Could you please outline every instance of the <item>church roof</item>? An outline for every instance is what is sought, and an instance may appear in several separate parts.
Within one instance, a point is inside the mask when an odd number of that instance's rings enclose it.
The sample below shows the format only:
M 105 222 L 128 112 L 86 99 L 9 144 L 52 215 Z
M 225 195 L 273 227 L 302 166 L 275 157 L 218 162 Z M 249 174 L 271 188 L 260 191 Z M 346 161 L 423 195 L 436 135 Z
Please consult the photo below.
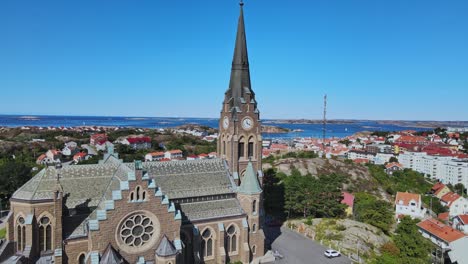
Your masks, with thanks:
M 122 258 L 118 253 L 112 246 L 110 243 L 109 243 L 104 252 L 99 263 L 102 264 L 118 264 L 123 263 L 123 259 Z
M 238 190 L 239 193 L 248 194 L 258 194 L 262 192 L 262 190 L 258 181 L 257 175 L 255 171 L 251 162 L 249 161 L 245 174 L 239 187 Z
M 254 94 L 251 88 L 248 56 L 243 10 L 243 4 L 241 1 L 240 8 L 240 13 L 238 23 L 236 39 L 233 58 L 231 72 L 229 87 L 226 93 L 226 100 L 230 102 L 230 109 L 234 114 L 241 109 L 241 104 L 246 102 L 244 97 L 246 93 L 250 93 L 252 98 L 254 98 Z M 255 104 L 255 99 L 253 99 L 253 100 Z
M 170 200 L 228 194 L 225 199 L 213 202 L 196 202 L 182 206 L 186 219 L 192 220 L 238 214 L 242 214 L 241 207 L 229 199 L 236 190 L 235 184 L 231 178 L 227 167 L 222 159 L 206 159 L 202 160 L 157 162 L 145 162 L 141 163 L 144 172 L 148 179 L 153 179 L 155 184 L 164 194 Z M 135 163 L 124 163 L 112 154 L 98 164 L 90 165 L 64 165 L 60 172 L 60 182 L 63 187 L 65 204 L 68 209 L 76 209 L 77 214 L 66 216 L 67 221 L 64 227 L 64 236 L 70 238 L 84 236 L 87 232 L 85 224 L 88 219 L 95 219 L 99 210 L 106 209 L 106 203 L 113 199 L 114 191 L 121 191 L 122 186 L 134 177 Z M 12 199 L 27 201 L 37 201 L 47 199 L 53 199 L 53 194 L 57 181 L 57 172 L 55 167 L 48 167 L 41 171 L 13 194 Z
M 156 251 L 156 254 L 161 257 L 173 256 L 173 255 L 177 254 L 177 250 L 172 242 L 168 239 L 166 235 L 165 234 L 162 238 L 160 243 Z
M 182 211 L 184 216 L 184 221 L 193 221 L 210 219 L 222 217 L 241 215 L 243 214 L 240 204 L 236 198 L 231 198 L 229 199 L 225 199 L 209 201 L 186 203 L 180 205 Z

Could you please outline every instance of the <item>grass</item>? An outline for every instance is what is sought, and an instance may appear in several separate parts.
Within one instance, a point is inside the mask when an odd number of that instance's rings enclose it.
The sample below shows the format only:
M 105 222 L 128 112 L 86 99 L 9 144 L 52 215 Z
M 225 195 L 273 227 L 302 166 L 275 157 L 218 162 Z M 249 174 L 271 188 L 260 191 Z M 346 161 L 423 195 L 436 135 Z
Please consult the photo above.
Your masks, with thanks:
M 0 229 L 0 239 L 4 239 L 6 235 L 6 228 L 2 228 L 4 229 Z

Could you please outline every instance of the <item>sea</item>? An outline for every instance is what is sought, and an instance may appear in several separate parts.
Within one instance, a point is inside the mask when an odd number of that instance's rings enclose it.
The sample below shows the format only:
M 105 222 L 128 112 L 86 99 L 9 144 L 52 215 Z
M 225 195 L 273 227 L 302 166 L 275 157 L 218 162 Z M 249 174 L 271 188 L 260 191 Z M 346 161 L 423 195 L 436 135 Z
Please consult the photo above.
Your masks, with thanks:
M 164 117 L 128 117 L 106 116 L 67 116 L 31 115 L 27 116 L 23 115 L 0 115 L 0 126 L 7 127 L 38 126 L 36 127 L 66 127 L 89 126 L 131 127 L 140 128 L 149 128 L 154 129 L 176 127 L 181 125 L 190 124 L 196 124 L 214 128 L 218 128 L 219 118 L 186 118 Z M 418 131 L 429 130 L 428 128 L 401 126 L 393 124 L 382 124 L 377 121 L 361 120 L 353 120 L 352 123 L 347 122 L 342 124 L 327 124 L 326 129 L 326 137 L 338 137 L 340 138 L 352 135 L 358 132 L 367 131 L 391 131 L 414 130 Z M 292 124 L 275 120 L 264 119 L 261 124 L 268 125 L 277 126 L 290 129 L 293 132 L 285 133 L 273 133 L 263 134 L 264 138 L 279 139 L 289 139 L 301 137 L 322 137 L 323 124 Z

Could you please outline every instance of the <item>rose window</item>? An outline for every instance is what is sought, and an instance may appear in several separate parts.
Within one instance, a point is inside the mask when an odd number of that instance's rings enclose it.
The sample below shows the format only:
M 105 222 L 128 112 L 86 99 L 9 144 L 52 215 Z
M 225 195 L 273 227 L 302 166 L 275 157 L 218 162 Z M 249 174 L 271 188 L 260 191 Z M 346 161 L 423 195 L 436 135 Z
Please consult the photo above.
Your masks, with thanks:
M 124 221 L 121 226 L 120 231 L 121 240 L 128 246 L 133 247 L 140 247 L 144 245 L 149 242 L 153 236 L 154 230 L 154 225 L 152 220 L 147 216 L 143 214 L 137 214 L 131 216 Z

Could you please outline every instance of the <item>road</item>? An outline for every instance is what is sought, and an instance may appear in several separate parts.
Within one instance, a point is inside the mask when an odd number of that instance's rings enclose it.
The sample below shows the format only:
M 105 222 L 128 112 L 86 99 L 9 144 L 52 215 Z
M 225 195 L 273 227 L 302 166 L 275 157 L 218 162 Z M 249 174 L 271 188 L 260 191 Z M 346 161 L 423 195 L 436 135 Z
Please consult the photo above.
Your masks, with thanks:
M 267 237 L 271 240 L 275 239 L 272 244 L 272 250 L 278 250 L 281 255 L 283 255 L 283 259 L 274 261 L 274 264 L 303 264 L 301 263 L 310 264 L 349 264 L 352 262 L 347 257 L 343 256 L 331 259 L 326 258 L 323 254 L 327 248 L 287 228 L 283 227 L 280 229 L 273 230 L 271 229 L 265 230 Z

